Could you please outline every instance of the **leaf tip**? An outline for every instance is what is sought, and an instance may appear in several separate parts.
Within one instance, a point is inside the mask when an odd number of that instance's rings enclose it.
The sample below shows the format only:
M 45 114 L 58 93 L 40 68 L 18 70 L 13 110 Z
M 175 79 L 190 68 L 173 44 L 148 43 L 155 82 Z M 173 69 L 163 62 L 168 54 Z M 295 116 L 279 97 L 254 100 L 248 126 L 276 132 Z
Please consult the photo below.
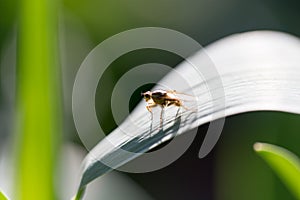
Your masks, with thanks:
M 258 152 L 262 151 L 264 147 L 264 143 L 256 142 L 255 144 L 254 142 L 253 149 L 257 152 Z

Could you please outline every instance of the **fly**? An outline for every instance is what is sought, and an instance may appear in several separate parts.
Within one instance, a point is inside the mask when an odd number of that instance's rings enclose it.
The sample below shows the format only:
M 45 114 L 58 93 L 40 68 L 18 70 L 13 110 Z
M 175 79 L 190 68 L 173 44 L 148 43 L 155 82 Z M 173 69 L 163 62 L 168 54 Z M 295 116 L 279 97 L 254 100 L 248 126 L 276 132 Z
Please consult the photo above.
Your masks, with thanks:
M 144 93 L 141 93 L 141 95 L 147 103 L 148 103 L 146 107 L 147 109 L 151 114 L 151 120 L 153 119 L 153 115 L 152 110 L 153 107 L 159 106 L 161 107 L 160 120 L 160 127 L 162 127 L 163 121 L 163 110 L 165 107 L 174 106 L 179 107 L 178 111 L 177 112 L 178 114 L 179 109 L 182 107 L 187 110 L 189 110 L 183 104 L 183 100 L 182 100 L 175 95 L 180 93 L 177 93 L 176 90 L 171 90 L 167 91 L 163 90 L 156 90 L 152 91 L 148 91 Z

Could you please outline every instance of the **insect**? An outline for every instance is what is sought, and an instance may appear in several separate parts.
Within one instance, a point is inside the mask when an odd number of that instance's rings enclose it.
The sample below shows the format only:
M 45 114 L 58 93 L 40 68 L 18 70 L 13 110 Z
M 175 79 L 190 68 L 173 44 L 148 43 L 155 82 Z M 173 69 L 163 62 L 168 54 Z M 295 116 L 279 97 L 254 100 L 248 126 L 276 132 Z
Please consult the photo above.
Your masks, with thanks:
M 163 90 L 156 90 L 152 91 L 148 91 L 144 93 L 141 93 L 141 95 L 148 104 L 146 107 L 147 109 L 151 114 L 151 119 L 152 121 L 153 117 L 152 109 L 150 109 L 159 105 L 162 109 L 160 115 L 160 127 L 162 127 L 163 121 L 163 110 L 165 107 L 172 106 L 172 105 L 175 106 L 179 107 L 177 114 L 181 106 L 187 110 L 189 109 L 183 105 L 183 101 L 175 95 L 179 93 L 176 92 L 176 90 L 171 90 L 167 91 Z

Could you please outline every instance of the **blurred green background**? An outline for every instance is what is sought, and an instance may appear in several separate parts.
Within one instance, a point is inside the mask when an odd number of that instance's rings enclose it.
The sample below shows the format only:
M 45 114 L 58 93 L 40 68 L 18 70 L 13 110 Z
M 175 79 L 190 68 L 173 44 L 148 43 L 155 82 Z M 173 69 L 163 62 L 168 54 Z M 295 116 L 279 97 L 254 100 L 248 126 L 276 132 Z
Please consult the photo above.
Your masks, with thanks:
M 80 1 L 65 0 L 60 2 L 59 23 L 60 58 L 61 62 L 64 102 L 64 140 L 80 144 L 73 122 L 71 107 L 71 97 L 74 78 L 81 63 L 90 50 L 102 41 L 111 36 L 127 29 L 149 26 L 155 26 L 173 29 L 188 35 L 204 46 L 231 34 L 254 30 L 276 30 L 290 33 L 296 36 L 300 36 L 300 28 L 299 24 L 300 14 L 300 2 L 295 0 L 282 1 L 260 0 L 249 1 L 241 0 L 227 0 L 223 1 L 209 0 L 197 0 L 181 1 L 175 0 L 147 1 L 133 0 L 121 1 L 99 1 L 94 0 Z M 287 148 L 300 156 L 300 129 L 299 116 L 291 114 L 276 112 L 254 112 L 228 117 L 221 138 L 212 153 L 201 161 L 197 156 L 207 125 L 200 127 L 198 136 L 191 147 L 181 158 L 171 165 L 159 171 L 143 174 L 126 174 L 144 188 L 156 200 L 174 199 L 216 199 L 221 200 L 244 199 L 293 199 L 290 193 L 269 168 L 252 150 L 253 142 L 262 141 L 277 144 Z M 0 134 L 2 144 L 11 136 L 13 120 L 12 116 L 15 102 L 15 86 L 16 40 L 18 1 L 1 0 L 0 5 Z M 157 62 L 175 66 L 182 61 L 178 57 L 159 50 L 142 50 L 122 56 L 105 72 L 105 76 L 100 81 L 96 97 L 100 123 L 104 126 L 104 130 L 108 133 L 116 127 L 109 108 L 112 89 L 118 78 L 132 67 L 142 63 Z

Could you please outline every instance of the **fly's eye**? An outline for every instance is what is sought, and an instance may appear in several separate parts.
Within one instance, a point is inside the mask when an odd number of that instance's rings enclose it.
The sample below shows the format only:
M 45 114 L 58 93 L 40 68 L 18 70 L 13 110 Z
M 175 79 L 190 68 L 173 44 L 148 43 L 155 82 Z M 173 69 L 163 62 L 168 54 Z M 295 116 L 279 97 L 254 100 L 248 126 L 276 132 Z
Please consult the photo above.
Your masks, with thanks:
M 142 94 L 140 95 L 146 99 L 150 99 L 150 97 L 151 99 L 150 94 L 146 93 L 140 93 Z

